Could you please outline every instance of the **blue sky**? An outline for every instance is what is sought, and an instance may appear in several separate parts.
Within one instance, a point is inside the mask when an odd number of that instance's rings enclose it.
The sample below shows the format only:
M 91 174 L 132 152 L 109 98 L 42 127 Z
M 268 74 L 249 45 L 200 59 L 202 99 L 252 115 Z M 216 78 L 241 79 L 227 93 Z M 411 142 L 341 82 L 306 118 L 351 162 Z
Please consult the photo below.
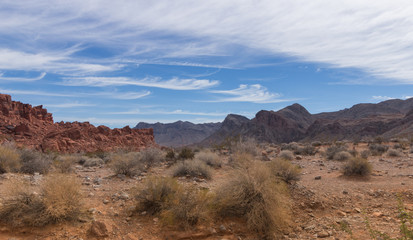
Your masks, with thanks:
M 377 102 L 393 98 L 405 99 L 413 95 L 413 4 L 410 0 L 374 1 L 362 1 L 296 0 L 292 1 L 270 0 L 217 0 L 195 1 L 184 0 L 130 1 L 88 1 L 84 0 L 62 1 L 14 1 L 2 0 L 0 4 L 0 93 L 10 93 L 13 99 L 34 105 L 43 105 L 53 114 L 55 121 L 88 121 L 97 125 L 103 124 L 113 127 L 133 126 L 139 122 L 169 122 L 184 120 L 200 123 L 222 121 L 228 113 L 240 114 L 252 118 L 258 110 L 277 110 L 297 102 L 313 113 L 339 110 L 363 102 Z

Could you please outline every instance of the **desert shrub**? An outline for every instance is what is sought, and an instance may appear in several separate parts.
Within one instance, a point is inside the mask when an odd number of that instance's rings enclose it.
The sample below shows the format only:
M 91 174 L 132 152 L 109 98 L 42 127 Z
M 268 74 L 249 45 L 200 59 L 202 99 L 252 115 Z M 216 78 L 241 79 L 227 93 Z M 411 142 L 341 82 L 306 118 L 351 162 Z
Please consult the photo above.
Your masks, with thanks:
M 150 167 L 160 162 L 164 159 L 163 153 L 160 149 L 151 147 L 153 148 L 147 148 L 141 151 L 140 153 L 141 157 L 141 161 L 149 167 Z
M 166 154 L 166 158 L 168 161 L 172 161 L 175 160 L 176 156 L 175 151 L 172 149 L 168 149 Z
M 36 172 L 39 173 L 44 174 L 48 172 L 52 163 L 50 157 L 46 155 L 36 151 L 27 149 L 22 149 L 24 150 L 20 150 L 21 166 L 20 171 L 24 173 L 33 174 Z
M 236 152 L 236 153 L 230 155 L 229 161 L 229 165 L 234 168 L 247 168 L 251 165 L 254 160 L 254 157 L 250 154 L 244 154 Z
M 289 161 L 284 159 L 276 159 L 276 160 L 270 163 L 270 168 L 272 173 L 276 176 L 280 178 L 287 183 L 290 183 L 294 181 L 298 181 L 300 179 L 301 175 L 300 176 L 301 170 L 298 166 L 293 164 Z
M 311 143 L 312 146 L 317 147 L 322 146 L 322 143 L 319 141 L 315 141 Z
M 182 148 L 178 156 L 179 159 L 184 159 L 182 160 L 189 159 L 193 159 L 195 154 L 194 153 L 190 148 L 185 148 L 187 147 L 183 148 Z
M 301 155 L 311 156 L 315 155 L 317 151 L 315 147 L 310 145 L 306 145 L 304 146 L 299 146 L 295 151 L 294 149 L 294 154 Z
M 282 159 L 289 160 L 293 160 L 294 158 L 294 154 L 289 150 L 283 150 L 279 153 L 278 157 Z
M 390 149 L 389 151 L 388 149 L 387 156 L 392 157 L 399 157 L 403 156 L 403 153 L 401 151 L 394 149 Z
M 335 145 L 333 145 L 328 148 L 327 149 L 325 152 L 326 158 L 329 160 L 334 160 L 335 155 L 340 152 L 345 151 L 347 151 L 347 147 L 343 146 Z
M 61 155 L 63 156 L 58 156 L 53 163 L 53 164 L 55 168 L 58 173 L 69 173 L 73 171 L 73 166 L 78 162 L 79 162 L 80 157 L 79 156 L 71 155 Z
M 352 150 L 348 150 L 348 154 L 349 152 L 353 157 L 357 157 L 359 154 L 359 152 L 355 149 L 350 149 Z
M 197 159 L 203 162 L 212 167 L 221 167 L 222 165 L 222 161 L 218 155 L 218 154 L 215 153 L 210 151 L 203 151 L 196 154 L 195 159 Z
M 115 173 L 116 174 L 120 174 L 125 175 L 131 177 L 137 175 L 138 175 L 143 171 L 144 167 L 144 165 L 141 160 L 141 156 L 139 153 L 133 152 L 129 152 L 131 153 L 121 153 L 113 154 L 110 158 L 110 167 Z
M 184 191 L 174 195 L 172 199 L 171 204 L 161 212 L 161 218 L 164 223 L 168 225 L 176 225 L 180 227 L 187 228 L 195 225 L 209 218 L 209 207 L 211 199 L 210 194 L 205 190 L 199 190 L 190 187 L 185 189 Z
M 243 140 L 237 141 L 231 147 L 232 152 L 245 153 L 250 154 L 253 156 L 257 156 L 258 154 L 258 149 L 256 140 L 252 138 L 248 138 Z
M 100 159 L 102 158 L 94 157 L 89 157 L 83 156 L 80 161 L 82 161 L 78 163 L 83 163 L 81 164 L 85 167 L 93 167 L 100 166 L 104 164 L 104 160 Z
M 349 152 L 345 151 L 341 151 L 335 154 L 333 159 L 337 161 L 345 161 L 351 158 L 352 158 L 352 156 Z
M 161 211 L 170 207 L 176 195 L 182 193 L 182 188 L 175 179 L 167 177 L 168 178 L 154 177 L 149 177 L 145 182 L 143 188 L 138 189 L 134 195 L 136 206 L 136 211 L 145 211 L 149 214 L 154 215 L 160 213 Z
M 407 143 L 406 143 L 400 142 L 402 143 L 397 143 L 393 145 L 393 148 L 396 149 L 401 149 L 402 150 L 407 149 Z
M 369 150 L 370 150 L 372 155 L 375 156 L 380 156 L 384 153 L 388 151 L 387 150 L 390 148 L 386 145 L 378 144 L 372 144 L 370 145 L 369 146 Z
M 272 238 L 273 234 L 278 232 L 288 225 L 289 219 L 289 209 L 287 193 L 284 185 L 280 182 L 275 181 L 268 167 L 259 162 L 247 169 L 234 170 L 233 176 L 223 185 L 217 191 L 214 203 L 218 216 L 224 218 L 228 217 L 230 218 L 237 217 L 245 220 L 249 229 L 259 234 L 262 239 Z
M 299 146 L 300 147 L 298 143 L 294 142 L 293 142 L 286 144 L 282 144 L 281 146 L 281 150 L 288 150 L 293 152 L 297 150 L 298 150 Z
M 211 173 L 210 167 L 200 160 L 185 160 L 187 161 L 179 162 L 173 166 L 172 171 L 172 175 L 175 177 L 182 176 L 201 177 L 206 179 L 210 179 L 212 174 Z
M 372 153 L 368 150 L 363 150 L 360 155 L 361 158 L 367 159 L 371 154 Z
M 12 172 L 16 172 L 20 169 L 21 163 L 20 156 L 18 152 L 12 147 L 4 146 L 0 146 L 0 175 L 1 173 Z
M 28 226 L 43 226 L 59 222 L 74 220 L 81 214 L 82 206 L 82 198 L 80 190 L 80 184 L 75 177 L 68 175 L 57 174 L 59 175 L 48 175 L 41 184 L 39 189 L 41 194 L 36 193 L 28 183 L 20 181 L 11 181 L 8 187 L 8 198 L 4 200 L 0 209 L 0 221 L 15 227 Z
M 372 170 L 372 166 L 368 161 L 367 159 L 361 158 L 351 158 L 351 159 L 347 161 L 345 165 L 343 167 L 343 174 L 347 176 L 366 176 L 370 175 Z

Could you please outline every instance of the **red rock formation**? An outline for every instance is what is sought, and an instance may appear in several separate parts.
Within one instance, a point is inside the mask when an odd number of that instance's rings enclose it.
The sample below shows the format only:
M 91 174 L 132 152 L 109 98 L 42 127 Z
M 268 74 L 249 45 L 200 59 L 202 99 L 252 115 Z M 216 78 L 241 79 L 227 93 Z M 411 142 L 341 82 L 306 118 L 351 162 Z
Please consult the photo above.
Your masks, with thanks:
M 28 104 L 12 101 L 10 95 L 0 94 L 0 142 L 7 140 L 14 140 L 18 145 L 45 151 L 74 152 L 114 151 L 118 149 L 123 149 L 138 150 L 151 145 L 155 145 L 153 131 L 152 129 L 132 129 L 128 126 L 120 129 L 111 129 L 105 126 L 100 126 L 96 127 L 88 122 L 81 123 L 77 122 L 65 122 L 54 123 L 52 114 L 47 112 L 42 106 L 33 107 Z

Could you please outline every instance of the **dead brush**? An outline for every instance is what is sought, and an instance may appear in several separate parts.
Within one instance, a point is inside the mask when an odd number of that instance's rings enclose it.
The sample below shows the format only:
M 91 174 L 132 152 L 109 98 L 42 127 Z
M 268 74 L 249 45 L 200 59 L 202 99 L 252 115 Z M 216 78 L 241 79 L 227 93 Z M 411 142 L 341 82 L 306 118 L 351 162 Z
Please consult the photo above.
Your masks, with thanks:
M 301 170 L 298 166 L 293 164 L 289 161 L 284 159 L 277 159 L 269 163 L 269 169 L 270 167 L 272 173 L 277 177 L 278 177 L 284 181 L 284 182 L 289 183 L 300 180 L 301 176 Z
M 19 153 L 12 147 L 0 145 L 0 175 L 1 173 L 12 172 L 16 172 L 20 169 L 21 165 L 21 162 Z
M 111 169 L 116 173 L 114 174 L 120 174 L 131 177 L 138 175 L 143 171 L 145 167 L 142 161 L 141 162 L 141 157 L 140 153 L 131 152 L 126 154 L 124 153 L 120 153 L 112 154 L 110 157 L 110 163 L 109 165 Z
M 71 173 L 73 170 L 73 166 L 78 162 L 80 158 L 79 156 L 71 155 L 61 155 L 63 156 L 58 156 L 53 163 L 54 166 L 57 173 Z
M 206 179 L 211 179 L 212 176 L 211 169 L 207 164 L 200 160 L 194 159 L 196 160 L 186 160 L 182 162 L 179 162 L 173 166 L 172 167 L 172 174 L 174 177 L 187 176 L 196 177 L 200 177 Z
M 218 155 L 218 154 L 215 153 L 208 150 L 204 151 L 202 151 L 197 154 L 196 153 L 195 159 L 197 159 L 207 164 L 207 165 L 212 167 L 219 168 L 222 166 L 222 161 Z
M 214 207 L 219 217 L 226 218 L 240 218 L 245 220 L 249 229 L 255 232 L 263 239 L 272 239 L 274 234 L 278 233 L 287 226 L 290 220 L 288 199 L 288 195 L 284 184 L 276 180 L 272 175 L 267 166 L 260 162 L 256 162 L 254 165 L 247 169 L 243 168 L 234 171 L 230 180 L 223 185 L 217 190 L 216 197 L 214 201 Z
M 23 181 L 15 180 L 10 181 L 6 188 L 9 197 L 3 201 L 0 210 L 0 221 L 13 227 L 24 227 L 22 226 L 38 227 L 59 222 L 74 220 L 78 218 L 81 213 L 82 205 L 82 198 L 80 190 L 80 184 L 75 177 L 69 175 L 53 174 L 46 177 L 37 189 Z
M 366 177 L 370 175 L 372 171 L 372 167 L 371 163 L 369 163 L 367 159 L 363 158 L 356 158 L 349 159 L 343 167 L 343 174 L 346 176 L 359 176 Z

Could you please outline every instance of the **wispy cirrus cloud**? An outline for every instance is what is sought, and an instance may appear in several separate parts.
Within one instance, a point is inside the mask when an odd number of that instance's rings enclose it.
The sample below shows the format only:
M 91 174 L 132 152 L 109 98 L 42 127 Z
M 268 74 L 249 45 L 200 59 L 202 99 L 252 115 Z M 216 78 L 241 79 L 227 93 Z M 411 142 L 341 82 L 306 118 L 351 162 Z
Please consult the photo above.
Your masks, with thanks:
M 281 94 L 269 92 L 265 87 L 259 84 L 255 84 L 251 85 L 241 84 L 238 88 L 230 90 L 219 90 L 209 91 L 212 93 L 225 95 L 229 97 L 224 97 L 209 101 L 207 102 L 242 102 L 263 103 L 276 103 L 280 102 L 293 101 L 293 99 L 289 100 L 290 99 L 281 99 Z
M 42 79 L 47 75 L 45 74 L 47 73 L 43 72 L 37 77 L 30 78 L 22 77 L 4 77 L 1 73 L 0 76 L 0 82 L 1 80 L 5 81 L 20 82 L 28 82 L 37 81 Z
M 372 99 L 375 100 L 380 101 L 384 101 L 388 100 L 395 99 L 395 98 L 387 96 L 372 96 Z
M 85 107 L 89 107 L 96 106 L 96 104 L 85 103 L 73 102 L 65 102 L 67 103 L 53 104 L 44 104 L 45 107 L 58 108 L 72 108 Z
M 139 109 L 136 109 L 127 111 L 109 112 L 102 112 L 102 114 L 119 115 L 184 115 L 205 116 L 224 116 L 228 115 L 228 113 L 216 112 L 202 112 L 182 110 L 179 109 L 170 111 L 166 110 L 145 110 L 143 111 Z
M 43 96 L 60 97 L 78 98 L 80 97 L 85 98 L 96 97 L 113 99 L 126 100 L 130 100 L 142 98 L 147 96 L 151 94 L 151 91 L 128 92 L 120 92 L 116 91 L 108 92 L 110 91 L 96 92 L 67 92 L 63 93 L 51 92 L 35 90 L 26 90 L 4 89 L 0 89 L 0 93 L 4 93 L 8 94 L 19 95 Z
M 211 0 L 200 3 L 183 0 L 172 1 L 160 0 L 149 4 L 145 1 L 118 1 L 100 0 L 94 2 L 75 0 L 68 4 L 64 2 L 46 1 L 28 2 L 5 0 L 0 8 L 0 34 L 8 37 L 14 48 L 21 47 L 13 42 L 18 42 L 25 48 L 37 52 L 33 56 L 41 62 L 56 62 L 35 48 L 39 46 L 46 48 L 50 42 L 60 42 L 62 47 L 71 42 L 97 44 L 110 48 L 116 44 L 118 54 L 131 59 L 164 59 L 206 56 L 228 56 L 240 49 L 232 46 L 240 46 L 255 50 L 256 54 L 263 53 L 277 55 L 281 54 L 304 61 L 326 63 L 325 67 L 356 68 L 393 83 L 412 83 L 413 67 L 411 63 L 413 38 L 410 33 L 413 22 L 413 6 L 410 1 L 402 0 L 389 1 L 379 0 L 374 2 L 351 0 L 339 3 L 323 0 L 274 1 L 268 0 L 260 1 L 244 0 L 241 5 L 237 0 Z M 12 66 L 0 61 L 0 66 Z M 140 9 L 140 14 L 136 14 L 136 9 Z M 18 61 L 14 58 L 13 65 Z
M 219 82 L 215 80 L 183 79 L 177 77 L 167 80 L 162 80 L 162 78 L 156 77 L 148 77 L 141 79 L 137 79 L 126 77 L 80 77 L 76 78 L 67 78 L 60 84 L 67 86 L 92 86 L 96 87 L 117 86 L 121 86 L 128 85 L 150 87 L 161 88 L 175 90 L 196 90 L 208 88 L 215 86 L 219 84 Z

